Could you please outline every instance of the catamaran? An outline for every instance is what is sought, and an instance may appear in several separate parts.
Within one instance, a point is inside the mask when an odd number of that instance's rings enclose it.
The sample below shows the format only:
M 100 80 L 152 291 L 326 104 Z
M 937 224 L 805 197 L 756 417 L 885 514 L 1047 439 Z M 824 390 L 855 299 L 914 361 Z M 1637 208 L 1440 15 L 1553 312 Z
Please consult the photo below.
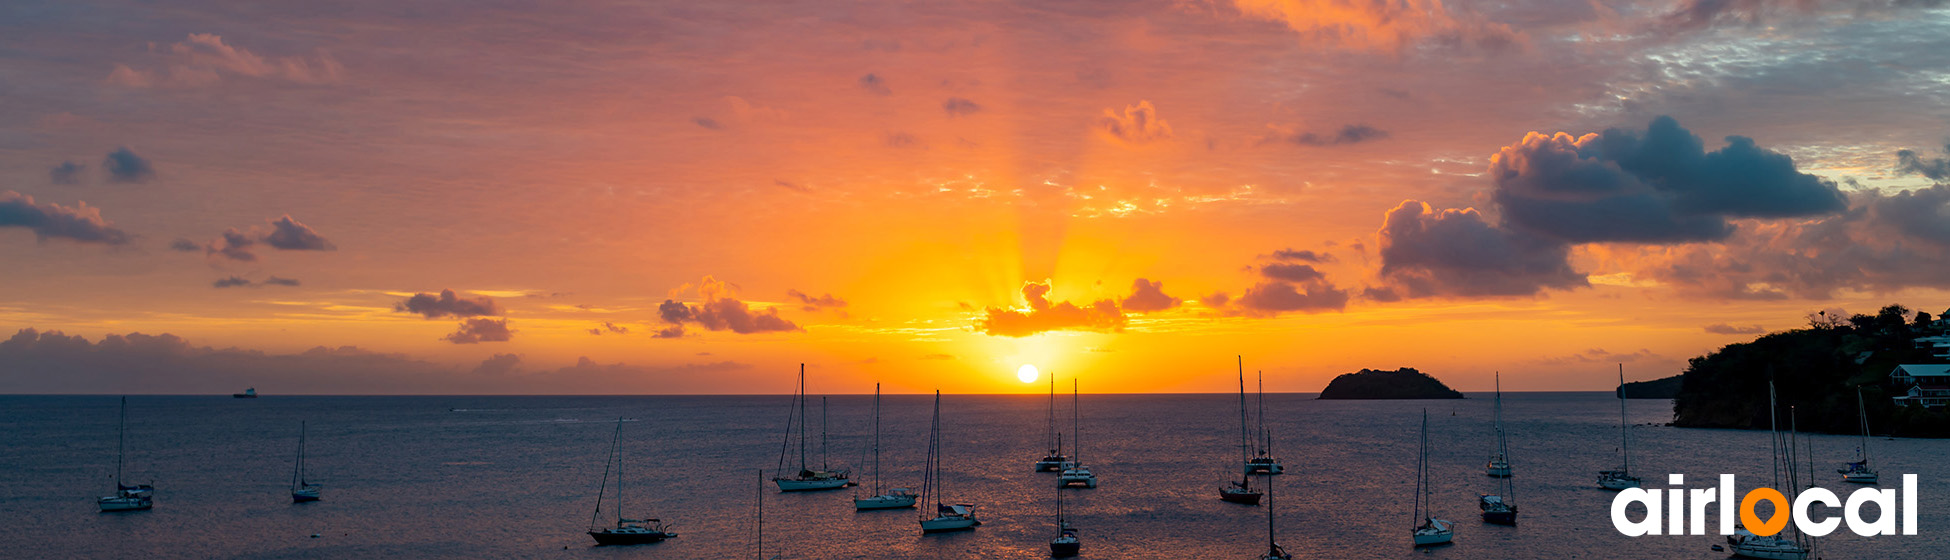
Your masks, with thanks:
M 1619 385 L 1617 395 L 1620 406 L 1621 420 L 1620 424 L 1621 432 L 1621 456 L 1624 464 L 1619 469 L 1599 471 L 1597 482 L 1600 487 L 1609 490 L 1621 490 L 1642 487 L 1642 478 L 1630 474 L 1629 438 L 1627 429 L 1625 388 L 1621 363 L 1619 367 Z
M 782 444 L 777 473 L 782 473 L 773 479 L 781 491 L 787 492 L 837 489 L 854 485 L 847 470 L 828 470 L 824 464 L 819 472 L 808 469 L 805 411 L 806 407 L 806 389 L 804 364 L 801 364 L 794 404 L 798 433 L 799 463 L 797 473 L 791 477 L 784 477 L 785 463 L 793 436 L 794 418 L 789 416 L 785 440 Z M 822 429 L 822 449 L 825 442 Z
M 940 475 L 943 450 L 940 435 L 940 393 L 938 389 L 935 393 L 934 413 L 931 426 L 922 496 L 924 501 L 933 502 L 935 509 L 934 516 L 930 517 L 924 513 L 919 521 L 923 534 L 971 529 L 981 524 L 974 514 L 974 504 L 960 503 L 951 505 L 943 503 L 945 482 Z
M 113 512 L 147 510 L 153 508 L 153 486 L 148 484 L 132 485 L 122 483 L 125 459 L 126 407 L 126 396 L 121 399 L 120 420 L 118 426 L 118 455 L 116 477 L 117 489 L 115 495 L 98 498 L 98 505 L 101 512 Z
M 305 437 L 306 433 L 305 422 L 301 421 L 301 430 L 297 456 L 290 488 L 291 497 L 294 503 L 300 503 L 315 502 L 321 500 L 322 485 L 310 483 L 306 476 Z
M 1729 551 L 1736 557 L 1766 560 L 1806 560 L 1811 557 L 1812 539 L 1798 530 L 1793 522 L 1785 528 L 1770 536 L 1758 536 L 1743 526 L 1739 527 L 1735 534 L 1726 537 Z M 1790 504 L 1799 490 L 1796 463 L 1794 457 L 1796 448 L 1793 430 L 1784 438 L 1778 429 L 1776 396 L 1773 381 L 1769 381 L 1770 448 L 1772 452 L 1773 488 L 1786 488 Z M 1782 472 L 1785 465 L 1787 473 L 1786 486 L 1782 486 Z
M 599 545 L 633 545 L 659 542 L 677 535 L 668 531 L 666 525 L 658 519 L 629 519 L 624 516 L 623 468 L 624 460 L 620 445 L 620 433 L 624 419 L 619 417 L 606 463 L 604 476 L 598 492 L 598 499 L 590 521 L 590 526 L 587 532 Z M 614 527 L 597 527 L 596 522 L 602 510 L 602 505 L 612 467 L 617 481 L 615 503 L 616 520 Z
M 1061 473 L 1057 484 L 1057 488 L 1065 488 L 1077 486 L 1084 488 L 1096 488 L 1098 483 L 1097 478 L 1091 470 L 1080 461 L 1080 402 L 1077 395 L 1077 380 L 1073 378 L 1073 444 L 1072 458 Z
M 1279 459 L 1273 456 L 1271 451 L 1272 443 L 1270 432 L 1266 427 L 1264 403 L 1263 370 L 1258 377 L 1257 415 L 1258 435 L 1256 439 L 1258 446 L 1256 454 L 1247 459 L 1244 466 L 1246 474 L 1257 474 L 1276 475 L 1283 474 L 1283 467 Z M 1243 359 L 1241 358 L 1240 366 L 1243 376 Z
M 885 493 L 881 493 L 880 438 L 880 414 L 881 388 L 877 382 L 873 408 L 874 416 L 873 426 L 874 432 L 873 451 L 873 488 L 874 496 L 867 498 L 858 498 L 857 493 L 854 502 L 857 510 L 893 509 L 915 507 L 917 496 L 906 488 L 894 488 Z
M 1250 471 L 1246 471 L 1239 481 L 1230 481 L 1220 488 L 1220 497 L 1223 501 L 1251 505 L 1259 504 L 1263 494 L 1250 487 Z M 1246 406 L 1243 387 L 1243 357 L 1241 357 L 1239 375 L 1239 397 L 1240 433 L 1239 448 L 1243 461 L 1250 459 L 1250 437 L 1247 430 Z
M 1055 399 L 1054 395 L 1055 377 L 1052 373 L 1049 377 L 1049 401 L 1046 422 L 1046 443 L 1049 447 L 1049 452 L 1035 463 L 1035 472 L 1060 472 L 1071 459 L 1063 454 L 1061 434 L 1057 430 L 1055 424 Z
M 1843 478 L 1845 482 L 1868 484 L 1877 484 L 1879 480 L 1879 474 L 1871 468 L 1868 450 L 1869 429 L 1866 411 L 1860 387 L 1857 387 L 1858 409 L 1861 427 L 1861 434 L 1857 449 L 1858 455 L 1856 461 L 1847 463 L 1845 468 L 1837 471 Z
M 1432 510 L 1432 496 L 1433 492 L 1430 476 L 1430 463 L 1428 449 L 1428 427 L 1427 412 L 1424 408 L 1422 420 L 1421 443 L 1418 458 L 1418 476 L 1414 517 L 1417 523 L 1412 533 L 1414 546 L 1418 547 L 1452 543 L 1453 531 L 1451 524 L 1447 521 L 1434 518 Z

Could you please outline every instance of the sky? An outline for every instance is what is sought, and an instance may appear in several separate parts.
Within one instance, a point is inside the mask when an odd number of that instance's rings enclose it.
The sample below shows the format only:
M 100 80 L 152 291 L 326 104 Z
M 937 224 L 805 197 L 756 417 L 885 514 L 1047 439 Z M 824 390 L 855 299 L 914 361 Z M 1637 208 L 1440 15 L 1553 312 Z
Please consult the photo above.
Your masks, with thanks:
M 801 363 L 813 393 L 1038 392 L 1047 384 L 1017 380 L 1021 364 L 1080 381 L 1085 392 L 1233 391 L 1240 360 L 1273 391 L 1316 391 L 1341 372 L 1414 366 L 1462 390 L 1599 390 L 1617 381 L 1678 375 L 1689 358 L 1768 332 L 1805 326 L 1809 313 L 1870 313 L 1891 302 L 1934 314 L 1950 301 L 1950 2 L 1939 0 L 1362 1 L 1342 0 L 835 2 L 119 2 L 20 0 L 0 9 L 0 393 L 495 394 L 791 393 Z

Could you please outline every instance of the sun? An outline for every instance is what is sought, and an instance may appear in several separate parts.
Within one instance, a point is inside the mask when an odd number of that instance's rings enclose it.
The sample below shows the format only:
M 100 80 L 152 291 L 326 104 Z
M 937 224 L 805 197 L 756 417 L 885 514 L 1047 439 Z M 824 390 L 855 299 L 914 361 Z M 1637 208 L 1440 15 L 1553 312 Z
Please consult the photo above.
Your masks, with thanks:
M 1032 364 L 1024 364 L 1018 369 L 1017 374 L 1018 379 L 1024 383 L 1034 383 L 1039 377 L 1039 370 Z

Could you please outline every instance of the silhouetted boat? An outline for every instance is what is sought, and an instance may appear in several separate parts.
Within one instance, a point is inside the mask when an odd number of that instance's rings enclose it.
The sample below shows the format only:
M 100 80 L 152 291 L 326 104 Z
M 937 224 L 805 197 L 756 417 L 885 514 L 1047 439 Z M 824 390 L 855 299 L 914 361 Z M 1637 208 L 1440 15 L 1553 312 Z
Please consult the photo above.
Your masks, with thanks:
M 945 484 L 940 474 L 943 451 L 940 434 L 940 393 L 937 389 L 931 426 L 923 489 L 923 500 L 934 504 L 936 510 L 933 517 L 923 514 L 919 522 L 924 534 L 971 529 L 981 524 L 973 512 L 973 504 L 944 504 L 942 500 Z
M 856 496 L 854 502 L 857 510 L 893 509 L 914 507 L 917 497 L 906 488 L 894 488 L 886 493 L 881 493 L 880 438 L 880 384 L 876 382 L 876 389 L 873 408 L 874 416 L 873 427 L 874 431 L 873 456 L 873 467 L 874 471 L 873 484 L 874 496 L 862 499 Z
M 1077 380 L 1073 377 L 1073 447 L 1071 461 L 1065 467 L 1059 476 L 1057 487 L 1062 488 L 1077 486 L 1084 488 L 1097 488 L 1098 480 L 1090 468 L 1081 463 L 1080 456 L 1080 401 L 1077 394 Z M 1051 373 L 1052 380 L 1055 375 Z
M 257 398 L 258 396 L 254 388 L 247 388 L 243 393 L 236 393 L 231 396 L 234 398 Z
M 1497 436 L 1497 446 L 1494 453 L 1490 458 L 1486 466 L 1486 475 L 1492 477 L 1512 477 L 1512 470 L 1508 460 L 1507 445 L 1501 419 L 1500 372 L 1497 376 L 1497 388 L 1494 405 L 1494 426 Z
M 122 480 L 125 460 L 126 396 L 121 398 L 120 410 L 120 419 L 118 425 L 118 454 L 116 478 L 116 491 L 114 495 L 98 498 L 98 505 L 101 512 L 115 512 L 148 510 L 153 507 L 153 486 L 148 484 L 134 485 L 124 484 Z
M 1267 552 L 1260 556 L 1259 560 L 1292 560 L 1291 554 L 1285 551 L 1282 546 L 1277 543 L 1276 536 L 1274 510 L 1277 503 L 1271 498 L 1273 483 L 1270 479 L 1267 481 L 1268 497 L 1266 510 L 1267 514 L 1268 530 Z
M 1496 377 L 1495 426 L 1497 437 L 1497 449 L 1489 464 L 1489 475 L 1499 479 L 1498 494 L 1479 496 L 1479 507 L 1483 520 L 1488 523 L 1504 525 L 1516 525 L 1518 509 L 1513 500 L 1514 484 L 1508 457 L 1507 437 L 1501 422 L 1500 372 Z
M 1861 427 L 1861 435 L 1859 439 L 1857 461 L 1846 463 L 1846 468 L 1837 470 L 1845 482 L 1868 484 L 1876 484 L 1880 481 L 1878 472 L 1871 468 L 1868 450 L 1869 428 L 1866 412 L 1860 386 L 1857 390 L 1858 410 Z
M 1055 428 L 1054 374 L 1050 374 L 1049 379 L 1049 401 L 1046 422 L 1046 443 L 1049 447 L 1048 453 L 1035 463 L 1035 472 L 1060 472 L 1071 460 L 1063 454 L 1061 434 Z
M 1250 471 L 1248 470 L 1239 482 L 1230 481 L 1219 489 L 1222 501 L 1251 505 L 1259 504 L 1262 494 L 1250 488 Z M 1243 357 L 1239 357 L 1240 368 L 1238 380 L 1239 384 L 1240 450 L 1243 462 L 1249 458 L 1250 452 L 1246 406 L 1244 394 L 1243 375 Z
M 1246 474 L 1255 474 L 1278 475 L 1283 474 L 1284 469 L 1279 459 L 1273 456 L 1271 450 L 1272 442 L 1270 432 L 1266 427 L 1266 421 L 1264 403 L 1263 372 L 1259 372 L 1258 385 L 1258 409 L 1257 416 L 1258 436 L 1256 440 L 1258 447 L 1255 454 L 1246 460 L 1244 468 Z M 1240 369 L 1243 377 L 1243 358 L 1241 358 Z
M 306 463 L 305 448 L 305 422 L 301 421 L 301 431 L 290 491 L 293 502 L 298 503 L 314 502 L 321 500 L 322 486 L 308 482 L 305 470 Z
M 799 465 L 796 473 L 793 477 L 777 476 L 773 479 L 780 489 L 785 492 L 827 490 L 837 489 L 853 485 L 846 470 L 827 470 L 825 464 L 819 472 L 808 469 L 807 454 L 807 440 L 805 429 L 806 390 L 804 364 L 801 364 L 794 404 L 798 427 Z M 789 418 L 786 434 L 787 440 L 782 446 L 777 472 L 783 472 L 791 438 L 793 434 L 794 419 Z M 822 429 L 822 450 L 825 443 L 825 435 Z
M 1428 451 L 1428 424 L 1426 408 L 1423 412 L 1420 451 L 1418 455 L 1418 478 L 1416 492 L 1416 503 L 1414 516 L 1418 523 L 1412 533 L 1414 546 L 1419 547 L 1451 543 L 1453 536 L 1453 529 L 1450 522 L 1434 518 L 1432 510 L 1432 496 L 1433 492 L 1430 474 L 1431 469 Z
M 665 524 L 658 519 L 629 519 L 624 516 L 624 497 L 623 482 L 625 478 L 623 472 L 624 458 L 620 446 L 620 433 L 624 420 L 619 417 L 606 463 L 604 477 L 598 493 L 598 498 L 587 533 L 600 545 L 630 545 L 654 543 L 677 535 L 668 531 Z M 614 467 L 616 486 L 615 509 L 617 516 L 614 527 L 596 527 L 596 521 L 602 509 L 602 505 L 612 467 Z
M 1059 486 L 1057 493 L 1057 536 L 1050 541 L 1051 556 L 1058 558 L 1072 557 L 1078 555 L 1080 551 L 1080 537 L 1078 532 L 1070 523 L 1065 515 L 1064 508 L 1064 493 Z
M 1626 402 L 1624 390 L 1624 380 L 1622 376 L 1622 364 L 1619 364 L 1619 388 L 1617 393 L 1620 405 L 1621 419 L 1620 425 L 1621 431 L 1621 454 L 1623 465 L 1619 469 L 1600 471 L 1597 482 L 1601 488 L 1612 490 L 1622 490 L 1628 488 L 1639 488 L 1642 484 L 1641 478 L 1630 474 L 1629 438 L 1627 430 L 1628 426 L 1626 418 Z
M 1734 534 L 1726 537 L 1727 547 L 1734 557 L 1767 560 L 1805 560 L 1811 557 L 1812 542 L 1790 522 L 1780 532 L 1766 536 L 1756 535 L 1741 525 Z M 1778 429 L 1776 396 L 1773 381 L 1769 381 L 1770 444 L 1774 457 L 1771 462 L 1773 474 L 1773 488 L 1786 488 L 1786 499 L 1792 503 L 1799 488 L 1795 465 L 1794 454 L 1797 448 L 1793 441 L 1793 433 L 1784 439 Z M 1784 481 L 1781 475 L 1785 469 L 1787 474 Z

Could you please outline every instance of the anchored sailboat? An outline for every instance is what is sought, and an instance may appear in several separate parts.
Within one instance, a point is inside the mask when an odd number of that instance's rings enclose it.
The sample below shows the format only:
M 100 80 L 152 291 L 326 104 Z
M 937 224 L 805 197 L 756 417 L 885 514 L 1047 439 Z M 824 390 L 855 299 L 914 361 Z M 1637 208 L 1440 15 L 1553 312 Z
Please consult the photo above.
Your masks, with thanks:
M 1049 452 L 1035 463 L 1035 472 L 1060 472 L 1071 459 L 1063 454 L 1061 434 L 1057 430 L 1055 424 L 1055 399 L 1054 395 L 1055 377 L 1052 373 L 1049 377 L 1049 401 L 1046 425 L 1046 443 L 1049 447 Z
M 936 510 L 933 517 L 923 514 L 919 522 L 924 534 L 971 529 L 981 524 L 973 512 L 974 505 L 965 503 L 949 505 L 942 502 L 945 484 L 940 474 L 943 451 L 940 434 L 940 393 L 937 389 L 935 399 L 922 498 L 934 504 Z
M 1432 496 L 1433 492 L 1430 474 L 1431 469 L 1428 450 L 1428 427 L 1427 412 L 1424 408 L 1422 420 L 1421 443 L 1418 458 L 1418 479 L 1416 493 L 1415 517 L 1417 524 L 1412 533 L 1414 546 L 1418 547 L 1451 543 L 1453 536 L 1453 529 L 1448 521 L 1434 518 L 1432 510 Z
M 1283 467 L 1279 459 L 1273 456 L 1271 452 L 1271 437 L 1270 432 L 1266 427 L 1264 403 L 1263 372 L 1259 372 L 1258 385 L 1258 409 L 1257 416 L 1258 436 L 1256 440 L 1258 447 L 1255 455 L 1247 459 L 1244 467 L 1246 474 L 1259 474 L 1276 475 L 1283 474 Z M 1243 359 L 1240 365 L 1243 374 Z
M 794 477 L 777 476 L 773 479 L 781 491 L 788 492 L 838 489 L 855 484 L 849 478 L 849 472 L 843 469 L 835 471 L 827 470 L 813 471 L 808 468 L 805 410 L 806 406 L 806 390 L 804 364 L 801 364 L 794 404 L 798 430 L 799 466 Z M 789 416 L 785 440 L 782 444 L 778 465 L 778 472 L 783 474 L 793 434 L 794 418 Z M 824 444 L 824 433 L 822 429 L 822 447 Z
M 1227 485 L 1220 488 L 1220 496 L 1223 501 L 1251 505 L 1258 504 L 1262 497 L 1261 492 L 1251 489 L 1250 484 L 1251 478 L 1249 472 L 1243 473 L 1240 481 L 1228 481 Z M 1243 461 L 1249 460 L 1250 438 L 1248 434 L 1243 379 L 1243 358 L 1240 356 L 1239 385 L 1239 411 L 1241 423 L 1239 446 Z
M 600 545 L 633 545 L 659 542 L 677 535 L 668 531 L 666 525 L 658 519 L 629 519 L 624 516 L 623 466 L 624 460 L 620 445 L 620 433 L 624 419 L 619 417 L 606 463 L 604 476 L 598 492 L 598 498 L 587 533 Z M 596 521 L 602 510 L 602 505 L 613 466 L 617 483 L 614 509 L 617 515 L 614 527 L 597 527 Z
M 857 510 L 893 509 L 915 507 L 917 497 L 907 488 L 895 488 L 884 494 L 881 493 L 880 438 L 880 384 L 876 383 L 873 411 L 874 415 L 873 427 L 874 431 L 873 456 L 873 488 L 874 496 L 862 499 L 856 496 L 854 502 Z
M 1743 526 L 1739 527 L 1735 534 L 1726 537 L 1729 551 L 1736 557 L 1770 560 L 1806 560 L 1811 557 L 1812 539 L 1799 531 L 1794 523 L 1789 523 L 1780 532 L 1766 536 L 1756 535 Z M 1778 430 L 1776 395 L 1774 385 L 1770 379 L 1769 386 L 1770 445 L 1772 453 L 1773 488 L 1786 488 L 1788 494 L 1787 498 L 1791 504 L 1800 489 L 1794 457 L 1796 449 L 1793 432 L 1784 437 Z M 1781 479 L 1784 465 L 1787 472 L 1786 480 Z
M 125 460 L 126 404 L 127 399 L 124 395 L 121 399 L 121 410 L 118 428 L 118 454 L 116 478 L 116 493 L 111 496 L 98 498 L 98 505 L 101 512 L 111 512 L 149 510 L 153 507 L 153 488 L 150 484 L 132 485 L 124 484 L 122 480 Z
M 1284 550 L 1277 542 L 1276 537 L 1274 509 L 1276 502 L 1271 496 L 1274 485 L 1269 479 L 1267 483 L 1268 496 L 1266 509 L 1268 526 L 1268 551 L 1259 557 L 1259 560 L 1292 560 L 1292 555 Z
M 1860 387 L 1857 387 L 1858 409 L 1861 427 L 1861 434 L 1858 446 L 1857 461 L 1846 463 L 1846 468 L 1837 470 L 1845 482 L 1868 484 L 1877 484 L 1879 480 L 1879 474 L 1871 468 L 1868 450 L 1869 429 L 1866 411 Z
M 1622 362 L 1619 366 L 1619 386 L 1617 395 L 1620 405 L 1621 420 L 1620 424 L 1621 432 L 1621 455 L 1623 464 L 1619 469 L 1600 471 L 1597 482 L 1600 487 L 1609 490 L 1621 490 L 1640 487 L 1642 483 L 1641 478 L 1630 474 L 1630 463 L 1628 425 L 1626 417 L 1626 402 L 1623 375 L 1622 377 Z
M 1079 486 L 1083 488 L 1096 488 L 1098 482 L 1097 478 L 1091 470 L 1080 461 L 1080 401 L 1077 395 L 1077 380 L 1073 377 L 1073 443 L 1072 460 L 1060 474 L 1057 488 L 1067 488 L 1073 486 Z
M 319 501 L 321 499 L 322 485 L 310 483 L 307 479 L 305 469 L 305 437 L 306 433 L 305 422 L 301 421 L 301 430 L 297 455 L 290 489 L 291 497 L 294 503 L 302 503 Z
M 1518 509 L 1513 500 L 1514 485 L 1508 457 L 1507 439 L 1501 421 L 1500 372 L 1496 377 L 1495 424 L 1497 436 L 1497 448 L 1489 463 L 1489 475 L 1499 478 L 1499 493 L 1494 495 L 1482 495 L 1479 499 L 1479 506 L 1484 521 L 1493 524 L 1516 525 Z
M 1070 523 L 1064 513 L 1064 493 L 1059 485 L 1057 495 L 1057 536 L 1050 541 L 1051 556 L 1057 558 L 1073 557 L 1080 553 L 1080 537 L 1078 532 Z

